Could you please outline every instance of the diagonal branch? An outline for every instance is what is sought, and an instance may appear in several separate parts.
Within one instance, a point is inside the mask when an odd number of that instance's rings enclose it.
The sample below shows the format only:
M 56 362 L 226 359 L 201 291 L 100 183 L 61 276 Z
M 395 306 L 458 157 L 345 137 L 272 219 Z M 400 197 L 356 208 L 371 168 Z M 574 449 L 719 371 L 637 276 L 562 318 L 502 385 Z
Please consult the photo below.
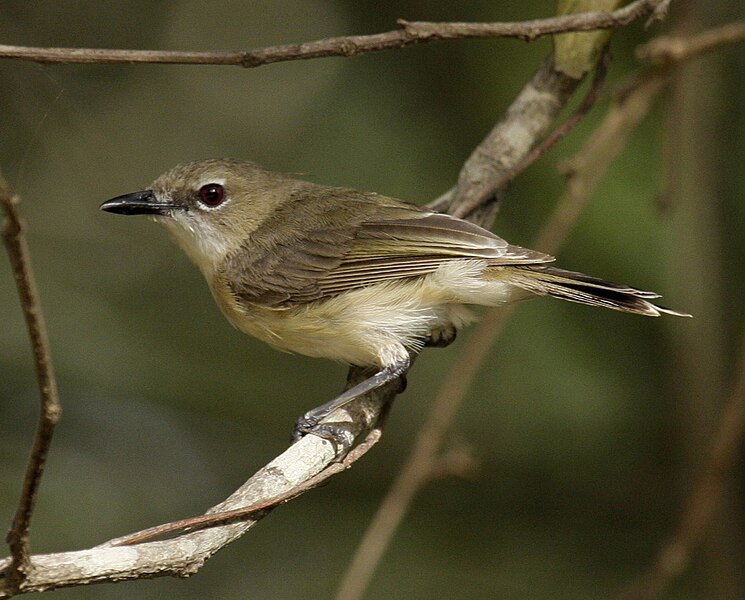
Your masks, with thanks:
M 745 429 L 745 328 L 743 328 L 740 351 L 731 392 L 721 414 L 711 445 L 708 456 L 700 471 L 688 498 L 676 528 L 663 543 L 652 563 L 641 577 L 618 596 L 616 600 L 644 600 L 659 596 L 677 576 L 683 573 L 691 558 L 692 553 L 702 540 L 718 508 L 725 489 L 737 463 Z
M 0 45 L 0 58 L 26 60 L 44 64 L 55 63 L 138 63 L 216 65 L 229 65 L 251 68 L 273 63 L 336 56 L 350 57 L 378 51 L 403 48 L 418 44 L 447 39 L 509 37 L 531 41 L 539 37 L 570 31 L 586 31 L 618 28 L 649 14 L 658 19 L 665 10 L 670 0 L 636 0 L 613 12 L 588 12 L 520 22 L 488 23 L 444 23 L 399 21 L 400 29 L 376 34 L 333 37 L 299 44 L 287 44 L 242 51 L 205 52 L 77 48 L 55 48 Z
M 367 436 L 363 442 L 353 448 L 341 461 L 331 463 L 316 475 L 281 493 L 277 496 L 269 498 L 259 498 L 253 504 L 240 508 L 216 512 L 207 512 L 206 514 L 152 527 L 142 531 L 111 540 L 100 547 L 121 546 L 130 546 L 178 532 L 195 531 L 220 525 L 225 525 L 246 520 L 268 511 L 295 498 L 304 493 L 319 486 L 331 477 L 349 468 L 378 442 L 382 435 L 382 429 L 375 428 Z
M 31 343 L 40 393 L 40 412 L 31 453 L 27 466 L 17 509 L 6 538 L 13 558 L 2 576 L 6 578 L 8 588 L 17 590 L 26 576 L 29 565 L 29 536 L 30 522 L 37 494 L 55 427 L 61 415 L 61 409 L 52 364 L 47 333 L 42 311 L 40 306 L 24 232 L 24 225 L 17 208 L 18 199 L 12 195 L 4 179 L 0 173 L 0 202 L 6 215 L 2 235 L 10 260 Z
M 671 74 L 687 61 L 715 48 L 742 41 L 744 26 L 740 23 L 711 29 L 685 39 L 675 39 L 676 50 L 662 65 L 649 68 L 615 93 L 615 103 L 579 152 L 563 163 L 560 168 L 567 176 L 567 188 L 533 246 L 554 255 L 569 234 L 585 205 L 610 165 L 625 146 L 629 136 L 648 114 L 655 101 L 669 82 Z M 451 369 L 440 391 L 405 463 L 376 512 L 342 580 L 337 597 L 347 600 L 361 596 L 387 546 L 419 490 L 429 481 L 428 474 L 435 464 L 451 423 L 487 352 L 497 338 L 512 311 L 511 306 L 505 309 L 488 311 L 469 338 L 469 344 Z M 654 563 L 636 586 L 621 596 L 624 600 L 647 598 L 662 588 L 683 569 L 695 544 L 699 540 L 720 497 L 727 477 L 731 475 L 734 454 L 742 440 L 745 421 L 742 402 L 745 397 L 745 340 L 744 336 L 739 376 L 727 409 L 723 413 L 710 458 L 710 463 L 688 501 L 688 509 L 677 531 L 665 544 Z M 429 205 L 442 211 L 455 192 L 454 188 Z M 459 214 L 467 214 L 462 203 L 458 208 Z M 647 47 L 655 48 L 657 40 L 653 40 Z M 511 179 L 504 171 L 505 185 Z
M 224 501 L 208 510 L 206 514 L 219 514 L 218 521 L 225 524 L 201 531 L 195 531 L 172 539 L 128 545 L 118 545 L 124 543 L 134 543 L 133 536 L 125 536 L 86 550 L 29 556 L 26 576 L 18 586 L 8 577 L 13 558 L 0 559 L 0 598 L 7 598 L 15 594 L 91 584 L 96 582 L 129 580 L 161 576 L 187 577 L 197 572 L 212 555 L 244 534 L 277 505 L 296 496 L 349 466 L 363 455 L 377 440 L 380 434 L 376 429 L 386 411 L 384 396 L 367 395 L 332 414 L 334 421 L 348 425 L 350 434 L 356 439 L 367 435 L 367 439 L 353 451 L 351 456 L 338 464 L 336 449 L 331 442 L 313 435 L 307 435 L 261 469 Z M 389 393 L 400 385 L 395 380 L 383 388 Z M 242 511 L 241 521 L 234 522 L 237 516 L 229 511 Z M 157 534 L 175 531 L 179 527 L 174 527 Z M 358 380 L 349 380 L 348 385 L 356 384 Z M 359 376 L 364 379 L 370 373 L 363 373 Z
M 499 179 L 491 184 L 497 187 L 505 187 L 518 175 L 544 154 L 554 145 L 568 134 L 571 130 L 589 111 L 597 100 L 605 80 L 609 61 L 609 57 L 606 50 L 598 63 L 593 80 L 589 90 L 581 103 L 577 108 L 567 119 L 539 144 L 528 153 L 510 170 L 500 175 Z M 487 186 L 480 195 L 470 195 L 462 200 L 456 208 L 451 210 L 452 215 L 462 218 L 466 218 L 490 197 L 493 193 Z
M 310 435 L 305 437 L 259 471 L 225 501 L 212 508 L 208 513 L 220 513 L 221 525 L 202 531 L 194 531 L 176 538 L 127 546 L 115 546 L 117 540 L 86 550 L 29 557 L 27 578 L 19 583 L 12 578 L 13 569 L 0 573 L 0 599 L 17 593 L 97 582 L 169 575 L 184 577 L 194 573 L 217 551 L 242 535 L 277 504 L 303 491 L 320 478 L 340 469 L 335 466 L 329 468 L 338 458 L 331 442 Z M 489 185 L 498 199 L 507 185 L 494 184 L 513 170 L 543 136 L 578 86 L 580 81 L 556 72 L 550 58 L 540 68 L 520 93 L 503 118 L 467 161 L 458 186 L 447 199 L 453 211 L 472 193 L 472 186 L 483 183 Z M 456 28 L 433 33 L 426 23 L 402 23 L 402 31 L 417 42 L 397 42 L 399 46 L 382 46 L 370 36 L 360 36 L 369 47 L 344 46 L 343 38 L 332 38 L 333 43 L 342 43 L 336 50 L 328 39 L 300 46 L 281 46 L 261 50 L 268 54 L 230 53 L 236 62 L 198 61 L 194 64 L 237 64 L 248 67 L 273 62 L 321 56 L 344 55 L 404 46 L 432 39 L 487 36 L 487 28 L 480 32 L 473 29 L 476 24 L 451 24 Z M 381 418 L 400 389 L 394 383 L 335 413 L 333 419 L 348 424 L 352 437 L 374 443 Z M 613 13 L 589 13 L 560 18 L 577 19 L 579 31 L 601 27 L 604 19 L 634 19 L 646 14 L 657 14 L 668 6 L 668 0 L 638 0 Z M 526 39 L 559 31 L 578 30 L 552 20 L 540 20 L 539 26 L 567 28 L 524 31 Z M 44 62 L 66 62 L 63 48 L 52 58 L 37 55 L 13 56 L 5 55 L 0 45 L 0 58 L 22 58 Z M 88 54 L 86 49 L 72 49 L 74 62 L 111 62 L 105 55 Z M 493 206 L 478 207 L 469 217 L 486 225 L 493 216 Z M 112 57 L 114 62 L 137 62 L 135 55 L 126 53 Z M 163 53 L 146 53 L 144 62 L 175 62 L 161 59 Z M 349 379 L 350 385 L 366 375 L 358 369 L 351 369 Z M 236 510 L 251 513 L 250 518 L 235 522 Z M 0 560 L 0 569 L 8 569 L 14 559 Z M 494 27 L 488 36 L 501 35 Z M 609 27 L 623 24 L 618 20 Z
M 419 490 L 429 481 L 429 475 L 436 466 L 441 449 L 446 440 L 451 424 L 482 364 L 512 313 L 514 306 L 488 310 L 468 339 L 468 344 L 452 366 L 433 404 L 427 419 L 418 434 L 411 452 L 379 507 L 360 543 L 339 587 L 337 598 L 350 600 L 360 598 L 372 577 L 379 561 Z M 571 186 L 558 202 L 551 217 L 543 228 L 534 246 L 548 253 L 555 253 L 578 218 L 599 179 L 599 174 L 604 173 L 613 158 L 607 153 L 600 155 L 596 148 L 603 144 L 613 144 L 618 135 L 617 127 L 610 128 L 603 122 L 572 160 L 582 162 L 584 168 L 572 174 L 572 178 L 585 180 L 592 176 L 592 185 Z M 594 84 L 582 105 L 591 104 L 598 90 Z M 554 131 L 560 133 L 576 119 L 574 114 Z M 601 61 L 596 74 L 596 84 L 602 81 L 604 66 Z M 515 171 L 532 156 L 531 152 L 515 167 Z M 633 130 L 633 122 L 623 121 Z M 619 118 L 606 119 L 616 124 Z M 546 140 L 551 140 L 556 136 L 552 133 Z M 506 176 L 505 184 L 512 178 Z

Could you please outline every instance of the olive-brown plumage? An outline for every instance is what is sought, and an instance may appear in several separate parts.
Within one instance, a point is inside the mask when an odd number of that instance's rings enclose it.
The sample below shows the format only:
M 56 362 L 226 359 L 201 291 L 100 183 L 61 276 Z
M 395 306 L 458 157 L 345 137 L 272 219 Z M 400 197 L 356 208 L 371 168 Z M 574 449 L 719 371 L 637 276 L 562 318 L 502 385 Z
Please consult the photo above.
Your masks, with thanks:
M 512 245 L 475 224 L 377 194 L 314 184 L 267 170 L 251 162 L 225 159 L 196 161 L 179 165 L 157 179 L 150 189 L 115 198 L 100 206 L 105 211 L 126 214 L 149 214 L 166 226 L 203 273 L 221 310 L 234 325 L 278 348 L 381 369 L 375 377 L 307 415 L 310 426 L 343 403 L 401 374 L 408 367 L 410 355 L 429 341 L 444 339 L 472 319 L 467 305 L 497 305 L 535 295 L 549 295 L 571 301 L 649 316 L 678 313 L 651 303 L 658 295 L 552 267 L 553 256 Z

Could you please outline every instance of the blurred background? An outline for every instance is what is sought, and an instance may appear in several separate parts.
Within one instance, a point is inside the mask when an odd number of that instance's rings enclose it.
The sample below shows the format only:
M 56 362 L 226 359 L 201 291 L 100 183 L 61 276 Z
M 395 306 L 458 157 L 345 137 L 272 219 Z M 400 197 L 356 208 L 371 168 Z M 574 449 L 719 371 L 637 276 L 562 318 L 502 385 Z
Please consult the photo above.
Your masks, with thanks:
M 38 553 L 85 548 L 121 534 L 201 512 L 221 500 L 285 447 L 296 416 L 340 390 L 347 368 L 330 362 L 279 353 L 231 328 L 218 311 L 201 276 L 160 229 L 145 219 L 124 219 L 97 211 L 102 200 L 142 188 L 179 161 L 210 157 L 244 157 L 321 183 L 353 186 L 424 204 L 454 184 L 461 165 L 551 48 L 548 38 L 530 44 L 500 39 L 444 42 L 366 56 L 283 63 L 250 70 L 218 66 L 44 65 L 0 60 L 0 168 L 20 197 L 64 407 L 32 525 L 32 549 Z M 559 256 L 559 265 L 662 293 L 666 305 L 695 314 L 695 319 L 646 319 L 542 299 L 523 304 L 511 319 L 454 424 L 454 436 L 471 444 L 481 466 L 472 479 L 439 481 L 422 490 L 377 572 L 367 598 L 600 598 L 616 592 L 640 573 L 676 522 L 706 452 L 733 375 L 743 318 L 745 239 L 745 120 L 744 53 L 740 44 L 699 59 L 657 105 L 608 173 Z M 468 341 L 467 332 L 447 350 L 427 350 L 409 375 L 408 391 L 397 399 L 381 443 L 351 470 L 278 510 L 186 581 L 163 579 L 58 591 L 55 598 L 323 598 L 331 596 L 374 511 L 402 463 L 448 368 Z M 304 0 L 242 2 L 53 0 L 5 0 L 0 7 L 0 32 L 4 44 L 195 50 L 239 49 L 394 29 L 396 19 L 476 21 L 524 20 L 554 14 L 554 2 L 402 1 L 392 3 Z M 11 522 L 38 410 L 38 396 L 27 338 L 7 259 L 0 261 L 0 525 Z M 669 592 L 671 598 L 745 598 L 742 468 L 691 567 Z M 571 135 L 514 182 L 494 229 L 513 243 L 529 246 L 564 188 L 554 164 L 577 150 L 609 106 L 601 102 Z M 614 35 L 608 89 L 641 68 L 632 52 L 639 43 L 677 23 L 683 10 L 693 31 L 737 18 L 740 2 L 673 3 L 672 22 L 647 32 L 638 23 Z

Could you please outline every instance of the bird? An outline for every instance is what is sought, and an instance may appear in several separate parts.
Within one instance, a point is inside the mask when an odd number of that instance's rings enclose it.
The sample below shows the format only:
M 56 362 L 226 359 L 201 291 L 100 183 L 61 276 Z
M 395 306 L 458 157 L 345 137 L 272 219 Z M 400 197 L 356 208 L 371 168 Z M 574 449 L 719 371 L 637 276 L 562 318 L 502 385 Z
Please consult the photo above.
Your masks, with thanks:
M 294 439 L 309 433 L 338 438 L 332 426 L 321 423 L 330 413 L 365 393 L 405 375 L 413 356 L 427 346 L 445 346 L 455 338 L 456 332 L 474 320 L 471 305 L 497 306 L 539 295 L 646 316 L 691 316 L 653 303 L 658 294 L 556 267 L 552 255 L 511 244 L 472 222 L 372 192 L 316 184 L 239 159 L 206 159 L 179 164 L 157 178 L 149 188 L 109 199 L 100 206 L 103 211 L 126 215 L 147 215 L 166 228 L 204 276 L 218 306 L 233 326 L 281 350 L 375 369 L 372 376 L 337 397 L 303 414 L 296 424 Z

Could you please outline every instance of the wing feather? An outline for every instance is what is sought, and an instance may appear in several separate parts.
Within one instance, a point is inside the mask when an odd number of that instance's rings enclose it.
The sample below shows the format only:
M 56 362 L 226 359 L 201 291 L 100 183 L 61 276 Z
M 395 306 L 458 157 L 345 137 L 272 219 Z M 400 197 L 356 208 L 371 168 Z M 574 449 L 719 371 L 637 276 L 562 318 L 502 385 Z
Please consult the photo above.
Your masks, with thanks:
M 347 190 L 336 190 L 351 202 L 335 204 L 319 220 L 317 213 L 304 221 L 296 216 L 303 211 L 310 215 L 309 206 L 314 199 L 313 194 L 297 197 L 287 211 L 279 211 L 251 235 L 251 239 L 227 257 L 222 269 L 234 295 L 240 300 L 270 307 L 282 308 L 334 296 L 349 290 L 393 280 L 430 274 L 447 262 L 466 259 L 482 259 L 492 265 L 545 263 L 554 259 L 545 254 L 511 245 L 494 234 L 472 223 L 443 214 L 432 213 L 389 198 Z M 276 233 L 283 229 L 292 235 L 282 237 Z M 321 222 L 322 228 L 307 224 Z

